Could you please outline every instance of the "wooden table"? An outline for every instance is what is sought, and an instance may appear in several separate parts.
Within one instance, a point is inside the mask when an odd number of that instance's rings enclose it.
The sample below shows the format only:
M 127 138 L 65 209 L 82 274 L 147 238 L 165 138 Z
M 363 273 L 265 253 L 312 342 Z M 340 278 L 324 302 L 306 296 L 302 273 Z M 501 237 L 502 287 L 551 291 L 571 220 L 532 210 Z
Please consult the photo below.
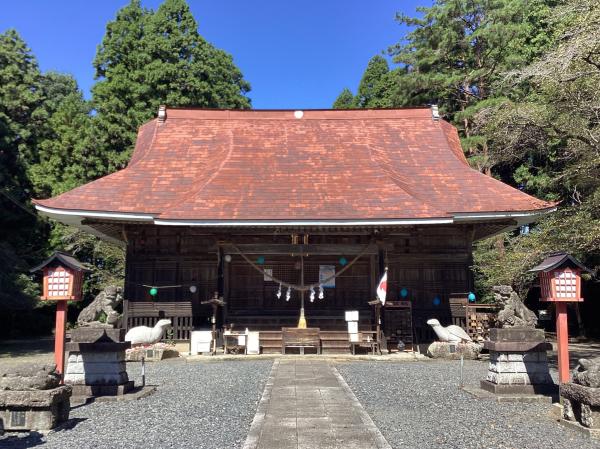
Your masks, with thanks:
M 361 347 L 370 348 L 372 356 L 376 354 L 376 352 L 381 356 L 381 349 L 380 344 L 374 336 L 377 333 L 374 331 L 366 331 L 364 332 L 358 332 L 356 341 L 350 341 L 351 350 L 353 355 L 357 354 L 356 353 L 356 346 Z
M 244 333 L 231 333 L 225 334 L 224 332 L 223 336 L 224 348 L 224 354 L 226 354 L 230 351 L 232 347 L 244 347 L 244 354 L 248 353 L 247 352 L 247 335 Z M 235 337 L 235 344 L 229 344 L 229 340 L 233 339 Z M 239 343 L 239 337 L 244 337 L 243 339 L 244 343 L 242 344 Z

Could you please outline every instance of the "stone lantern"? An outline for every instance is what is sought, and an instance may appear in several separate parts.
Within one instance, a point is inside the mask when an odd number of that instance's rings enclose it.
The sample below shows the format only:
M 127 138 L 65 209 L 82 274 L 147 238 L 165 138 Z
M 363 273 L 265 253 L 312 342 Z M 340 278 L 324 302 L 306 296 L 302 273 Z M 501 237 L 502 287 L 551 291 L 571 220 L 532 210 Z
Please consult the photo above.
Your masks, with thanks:
M 91 271 L 70 255 L 62 252 L 56 252 L 38 266 L 31 269 L 30 272 L 43 271 L 43 293 L 39 299 L 49 301 L 57 301 L 55 341 L 55 361 L 58 373 L 62 375 L 64 371 L 65 333 L 66 327 L 67 301 L 78 301 L 82 299 L 83 274 Z
M 551 254 L 538 265 L 529 271 L 538 273 L 541 290 L 541 296 L 540 301 L 556 303 L 556 324 L 558 347 L 559 379 L 561 384 L 569 381 L 568 329 L 567 316 L 567 303 L 584 301 L 581 294 L 581 271 L 590 271 L 572 256 L 563 252 Z

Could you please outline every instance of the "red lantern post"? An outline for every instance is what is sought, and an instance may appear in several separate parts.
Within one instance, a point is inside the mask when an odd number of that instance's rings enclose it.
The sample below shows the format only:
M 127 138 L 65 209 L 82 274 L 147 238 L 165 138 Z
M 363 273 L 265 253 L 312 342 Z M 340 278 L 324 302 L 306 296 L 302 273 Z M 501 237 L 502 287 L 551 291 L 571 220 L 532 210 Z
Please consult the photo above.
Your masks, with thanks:
M 57 371 L 62 375 L 64 371 L 65 338 L 67 317 L 67 301 L 79 301 L 82 297 L 83 275 L 84 272 L 90 271 L 71 256 L 60 252 L 56 252 L 41 264 L 30 271 L 32 272 L 43 271 L 43 293 L 40 299 L 44 300 L 57 301 L 55 340 L 55 362 L 57 367 Z
M 581 291 L 581 271 L 590 271 L 573 257 L 565 253 L 556 253 L 550 255 L 530 271 L 538 272 L 541 291 L 540 301 L 556 303 L 556 325 L 558 349 L 559 381 L 563 383 L 569 382 L 570 372 L 569 365 L 567 303 L 572 302 L 583 302 Z

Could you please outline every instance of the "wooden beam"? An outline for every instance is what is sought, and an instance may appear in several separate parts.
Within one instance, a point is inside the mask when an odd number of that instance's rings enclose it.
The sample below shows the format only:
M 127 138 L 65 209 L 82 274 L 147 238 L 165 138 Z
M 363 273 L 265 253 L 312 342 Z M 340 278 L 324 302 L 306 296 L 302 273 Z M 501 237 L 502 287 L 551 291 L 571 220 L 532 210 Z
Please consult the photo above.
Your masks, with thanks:
M 235 246 L 245 255 L 258 254 L 283 255 L 294 254 L 327 255 L 357 255 L 361 253 L 365 250 L 365 245 L 357 244 L 310 244 L 306 245 L 278 244 L 264 243 L 266 244 L 239 244 Z M 223 247 L 225 254 L 230 254 L 234 255 L 239 253 L 234 246 L 224 243 Z M 364 254 L 370 255 L 377 254 L 378 250 L 377 245 L 371 243 Z

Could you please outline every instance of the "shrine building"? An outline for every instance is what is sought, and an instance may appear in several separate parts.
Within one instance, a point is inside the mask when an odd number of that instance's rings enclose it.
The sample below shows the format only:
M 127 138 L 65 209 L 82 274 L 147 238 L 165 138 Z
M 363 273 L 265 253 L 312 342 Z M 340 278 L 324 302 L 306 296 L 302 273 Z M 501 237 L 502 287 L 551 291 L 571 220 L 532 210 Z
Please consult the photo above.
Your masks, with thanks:
M 298 323 L 302 303 L 308 326 L 332 333 L 346 330 L 345 311 L 359 311 L 359 328 L 373 331 L 376 319 L 371 305 L 383 268 L 388 267 L 388 304 L 382 309 L 383 330 L 389 341 L 412 338 L 426 340 L 430 331 L 425 320 L 434 317 L 449 325 L 451 297 L 473 291 L 472 242 L 525 225 L 556 207 L 468 167 L 456 129 L 437 115 L 437 107 L 375 110 L 214 110 L 160 107 L 158 117 L 141 126 L 131 160 L 126 168 L 50 199 L 34 201 L 38 212 L 65 224 L 75 226 L 126 248 L 125 313 L 143 323 L 144 313 L 151 322 L 160 315 L 189 317 L 178 325 L 183 330 L 210 325 L 211 306 L 203 303 L 218 294 L 226 303 L 220 308 L 216 326 L 275 332 Z M 399 307 L 410 312 L 398 315 Z

